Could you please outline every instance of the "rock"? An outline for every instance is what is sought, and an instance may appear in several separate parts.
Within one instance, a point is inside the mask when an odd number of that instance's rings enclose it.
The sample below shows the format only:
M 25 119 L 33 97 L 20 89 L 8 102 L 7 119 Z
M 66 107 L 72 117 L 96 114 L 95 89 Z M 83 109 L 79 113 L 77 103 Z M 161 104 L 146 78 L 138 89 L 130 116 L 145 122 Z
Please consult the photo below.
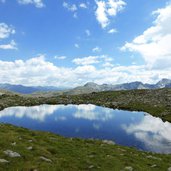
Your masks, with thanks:
M 116 143 L 110 140 L 103 140 L 102 142 L 106 144 L 112 145 L 116 145 L 114 144 Z
M 162 159 L 154 156 L 149 155 L 149 156 L 146 157 L 152 159 L 156 160 L 160 160 Z
M 171 171 L 171 167 L 170 168 L 169 166 L 168 171 Z
M 10 144 L 13 146 L 16 146 L 16 142 L 14 142 Z
M 155 164 L 151 165 L 152 168 L 157 167 L 157 166 L 158 165 Z
M 33 142 L 33 140 L 28 140 L 28 142 Z
M 4 159 L 0 159 L 0 163 L 8 163 L 10 162 Z
M 94 158 L 96 156 L 92 155 L 89 155 L 90 158 Z
M 34 148 L 31 146 L 26 148 L 29 150 L 32 150 Z
M 91 169 L 94 168 L 94 165 L 91 165 L 87 168 Z
M 133 168 L 130 166 L 126 166 L 124 169 L 124 170 L 129 171 L 133 171 Z
M 7 150 L 3 152 L 10 157 L 14 158 L 17 157 L 21 157 L 21 155 L 19 153 L 11 151 L 12 150 Z
M 51 162 L 53 161 L 43 156 L 41 156 L 40 159 L 45 161 L 47 162 Z

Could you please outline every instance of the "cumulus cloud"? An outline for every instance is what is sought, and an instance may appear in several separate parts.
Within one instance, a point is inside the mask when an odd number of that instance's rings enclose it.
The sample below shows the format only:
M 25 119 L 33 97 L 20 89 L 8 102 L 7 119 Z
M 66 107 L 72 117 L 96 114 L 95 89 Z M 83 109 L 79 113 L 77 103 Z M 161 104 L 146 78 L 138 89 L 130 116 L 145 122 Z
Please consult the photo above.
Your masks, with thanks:
M 16 42 L 13 40 L 8 44 L 2 44 L 0 45 L 0 49 L 9 50 L 17 50 L 18 49 L 17 46 Z
M 19 4 L 21 4 L 25 5 L 32 4 L 36 6 L 34 7 L 41 8 L 45 6 L 45 4 L 44 6 L 43 0 L 17 0 Z
M 87 56 L 89 57 L 79 58 L 75 58 L 72 62 L 76 64 L 77 65 L 87 65 L 99 63 L 99 57 L 97 56 Z
M 95 3 L 96 1 L 97 8 L 95 12 L 96 18 L 97 20 L 100 24 L 102 28 L 106 28 L 110 23 L 110 17 L 113 17 L 117 15 L 117 13 L 124 9 L 124 8 L 126 4 L 123 0 L 106 0 L 108 1 L 100 0 L 96 0 Z
M 76 64 L 77 65 L 85 65 L 96 64 L 101 62 L 104 63 L 113 61 L 113 59 L 105 55 L 102 55 L 98 56 L 91 56 L 80 58 L 75 58 L 72 62 Z
M 171 50 L 170 52 L 171 46 L 171 35 L 171 4 L 169 4 L 165 7 L 157 10 L 153 12 L 153 16 L 154 14 L 156 16 L 152 26 L 147 29 L 140 35 L 136 37 L 133 41 L 129 43 L 128 42 L 120 49 L 123 50 L 128 50 L 132 52 L 136 52 L 140 53 L 149 67 L 159 69 L 164 69 L 171 66 Z
M 36 86 L 40 85 L 43 86 L 54 86 L 73 87 L 85 84 L 87 82 L 93 81 L 99 84 L 107 83 L 110 84 L 115 84 L 133 81 L 141 81 L 145 83 L 153 83 L 163 78 L 171 78 L 171 68 L 167 68 L 161 71 L 159 70 L 149 70 L 145 65 L 139 66 L 134 65 L 128 66 L 118 66 L 114 65 L 109 67 L 103 67 L 104 63 L 112 63 L 111 59 L 105 56 L 95 57 L 90 56 L 89 60 L 83 58 L 83 60 L 80 58 L 74 61 L 79 66 L 71 67 L 59 67 L 48 61 L 47 61 L 43 55 L 36 57 L 26 60 L 4 61 L 0 60 L 0 77 L 1 83 L 21 84 L 31 86 L 35 85 Z M 92 66 L 97 63 L 98 67 Z
M 0 23 L 0 39 L 4 39 L 9 37 L 11 34 L 15 34 L 15 29 L 11 26 L 9 26 L 5 23 Z

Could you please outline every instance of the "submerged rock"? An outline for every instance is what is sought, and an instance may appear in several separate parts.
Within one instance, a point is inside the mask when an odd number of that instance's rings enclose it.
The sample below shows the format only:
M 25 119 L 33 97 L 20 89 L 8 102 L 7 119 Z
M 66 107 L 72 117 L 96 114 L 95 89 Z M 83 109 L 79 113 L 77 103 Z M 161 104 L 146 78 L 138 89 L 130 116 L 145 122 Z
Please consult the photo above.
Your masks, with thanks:
M 3 152 L 10 157 L 14 158 L 17 157 L 21 157 L 21 155 L 19 153 L 11 151 L 12 150 L 7 150 Z
M 171 167 L 170 168 L 169 166 L 168 171 L 171 171 Z

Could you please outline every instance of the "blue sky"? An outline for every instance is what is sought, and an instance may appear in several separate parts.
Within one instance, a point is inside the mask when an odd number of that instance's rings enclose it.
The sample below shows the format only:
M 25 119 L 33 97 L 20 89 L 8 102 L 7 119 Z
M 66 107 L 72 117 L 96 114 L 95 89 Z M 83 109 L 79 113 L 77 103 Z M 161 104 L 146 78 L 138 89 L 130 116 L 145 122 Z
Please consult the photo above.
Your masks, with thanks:
M 40 0 L 0 0 L 0 71 L 0 83 L 8 83 L 30 85 L 49 85 L 71 87 L 84 84 L 89 81 L 93 81 L 100 84 L 105 83 L 114 84 L 135 81 L 149 82 L 150 83 L 155 82 L 164 77 L 170 78 L 171 55 L 170 51 L 171 47 L 168 43 L 171 38 L 171 3 L 167 0 L 90 0 L 79 0 L 75 1 L 67 0 L 58 0 L 54 1 Z

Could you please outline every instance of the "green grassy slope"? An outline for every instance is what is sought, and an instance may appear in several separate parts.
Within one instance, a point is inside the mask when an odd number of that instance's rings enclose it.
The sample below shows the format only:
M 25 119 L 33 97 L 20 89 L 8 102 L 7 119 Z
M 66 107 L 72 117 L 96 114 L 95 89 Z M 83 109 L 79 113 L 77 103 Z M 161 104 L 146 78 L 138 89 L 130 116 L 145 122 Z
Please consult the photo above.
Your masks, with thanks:
M 141 171 L 158 171 L 167 171 L 168 168 L 171 167 L 171 155 L 166 155 L 143 152 L 138 151 L 132 148 L 124 147 L 116 145 L 111 145 L 95 140 L 87 140 L 66 138 L 49 133 L 45 132 L 32 131 L 22 128 L 20 128 L 9 125 L 0 124 L 0 159 L 5 159 L 8 163 L 0 163 L 0 170 L 4 171 L 31 170 L 41 170 L 45 171 L 50 170 L 58 171 L 62 170 L 71 171 L 88 170 L 117 171 L 131 169 Z M 22 156 L 20 157 L 13 158 L 3 153 L 7 150 L 11 150 L 20 154 Z M 32 149 L 28 149 L 28 147 L 32 147 Z

